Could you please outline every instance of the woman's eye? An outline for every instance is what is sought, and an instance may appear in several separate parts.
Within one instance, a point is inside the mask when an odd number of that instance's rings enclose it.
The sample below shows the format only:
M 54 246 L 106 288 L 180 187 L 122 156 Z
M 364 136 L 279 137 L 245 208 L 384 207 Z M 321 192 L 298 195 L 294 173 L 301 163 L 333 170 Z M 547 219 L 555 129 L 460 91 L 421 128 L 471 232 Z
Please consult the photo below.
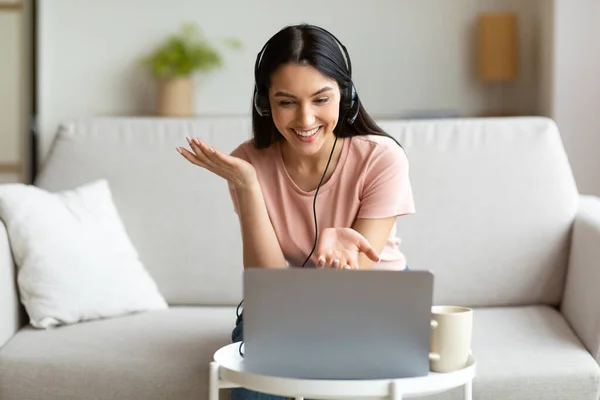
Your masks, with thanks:
M 278 102 L 279 106 L 285 107 L 289 107 L 295 104 L 295 101 L 283 100 Z M 322 97 L 324 98 L 319 98 L 313 101 L 318 104 L 323 104 L 328 102 L 330 98 L 326 97 Z

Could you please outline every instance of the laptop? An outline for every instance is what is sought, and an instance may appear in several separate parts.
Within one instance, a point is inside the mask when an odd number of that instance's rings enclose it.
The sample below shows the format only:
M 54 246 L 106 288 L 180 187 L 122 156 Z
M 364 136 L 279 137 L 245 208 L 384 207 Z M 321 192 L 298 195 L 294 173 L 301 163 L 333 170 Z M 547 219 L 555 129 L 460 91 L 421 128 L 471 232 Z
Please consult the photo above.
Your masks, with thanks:
M 388 379 L 426 376 L 429 372 L 430 324 L 434 277 L 430 271 L 345 270 L 305 268 L 277 269 L 249 268 L 244 271 L 244 367 L 247 372 L 299 379 Z

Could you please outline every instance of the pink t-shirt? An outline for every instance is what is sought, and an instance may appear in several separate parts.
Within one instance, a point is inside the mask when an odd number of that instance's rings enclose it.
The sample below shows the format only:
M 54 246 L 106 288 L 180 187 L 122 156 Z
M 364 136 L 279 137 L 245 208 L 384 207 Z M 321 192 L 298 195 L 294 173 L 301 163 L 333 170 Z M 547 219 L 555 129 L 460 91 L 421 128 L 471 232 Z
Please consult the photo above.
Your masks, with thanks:
M 409 177 L 408 161 L 404 152 L 391 138 L 374 135 L 350 137 L 344 140 L 340 158 L 329 180 L 322 185 L 317 196 L 316 211 L 319 231 L 331 227 L 352 227 L 356 218 L 383 218 L 414 213 L 415 209 Z M 314 235 L 313 201 L 315 190 L 307 192 L 299 188 L 290 177 L 284 165 L 279 141 L 266 149 L 256 149 L 250 140 L 240 145 L 231 154 L 247 161 L 253 165 L 256 171 L 271 222 L 286 260 L 292 266 L 301 266 L 313 247 Z M 404 269 L 407 261 L 399 249 L 400 240 L 396 235 L 395 223 L 388 240 L 380 256 L 381 260 L 372 267 L 383 269 Z M 230 186 L 230 191 L 236 212 L 238 208 L 235 192 Z M 317 258 L 314 252 L 307 265 L 316 266 Z

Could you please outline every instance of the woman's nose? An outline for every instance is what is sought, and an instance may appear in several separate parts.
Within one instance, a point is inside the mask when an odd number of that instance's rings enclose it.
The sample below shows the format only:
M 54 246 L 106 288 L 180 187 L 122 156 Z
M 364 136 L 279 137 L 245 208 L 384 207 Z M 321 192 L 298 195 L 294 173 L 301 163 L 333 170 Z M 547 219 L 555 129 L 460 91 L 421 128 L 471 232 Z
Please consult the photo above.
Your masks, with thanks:
M 299 108 L 299 112 L 298 119 L 299 125 L 303 128 L 309 129 L 312 128 L 315 120 L 315 116 L 313 111 L 311 107 L 309 106 L 304 106 Z

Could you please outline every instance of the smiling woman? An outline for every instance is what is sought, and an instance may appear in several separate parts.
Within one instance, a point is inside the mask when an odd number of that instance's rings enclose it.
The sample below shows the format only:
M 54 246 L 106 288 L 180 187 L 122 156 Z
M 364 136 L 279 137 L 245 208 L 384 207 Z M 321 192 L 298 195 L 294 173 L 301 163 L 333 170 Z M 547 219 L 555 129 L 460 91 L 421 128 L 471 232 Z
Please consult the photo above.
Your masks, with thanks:
M 177 148 L 189 161 L 205 168 L 228 180 L 234 208 L 239 217 L 243 242 L 243 263 L 246 268 L 259 267 L 314 266 L 340 268 L 381 268 L 402 270 L 407 266 L 395 233 L 395 217 L 414 212 L 414 207 L 406 157 L 401 147 L 376 125 L 363 106 L 352 81 L 352 67 L 346 48 L 331 33 L 317 26 L 303 24 L 284 28 L 272 37 L 258 53 L 255 68 L 255 84 L 253 118 L 253 139 L 242 144 L 228 156 L 197 140 L 188 139 L 192 150 Z
M 396 217 L 415 212 L 406 156 L 401 146 L 375 123 L 363 107 L 352 80 L 351 62 L 345 47 L 330 33 L 317 26 L 303 24 L 284 28 L 274 35 L 257 55 L 255 70 L 255 89 L 253 97 L 253 138 L 239 145 L 229 156 L 196 139 L 188 138 L 192 151 L 178 147 L 179 152 L 189 161 L 227 179 L 234 208 L 239 217 L 243 246 L 243 263 L 245 268 L 315 267 L 356 269 L 377 268 L 404 270 L 407 262 L 399 249 L 400 240 L 396 236 Z M 266 397 L 264 395 L 237 388 L 233 393 L 233 399 Z M 243 321 L 240 315 L 232 336 L 235 342 L 243 339 Z

